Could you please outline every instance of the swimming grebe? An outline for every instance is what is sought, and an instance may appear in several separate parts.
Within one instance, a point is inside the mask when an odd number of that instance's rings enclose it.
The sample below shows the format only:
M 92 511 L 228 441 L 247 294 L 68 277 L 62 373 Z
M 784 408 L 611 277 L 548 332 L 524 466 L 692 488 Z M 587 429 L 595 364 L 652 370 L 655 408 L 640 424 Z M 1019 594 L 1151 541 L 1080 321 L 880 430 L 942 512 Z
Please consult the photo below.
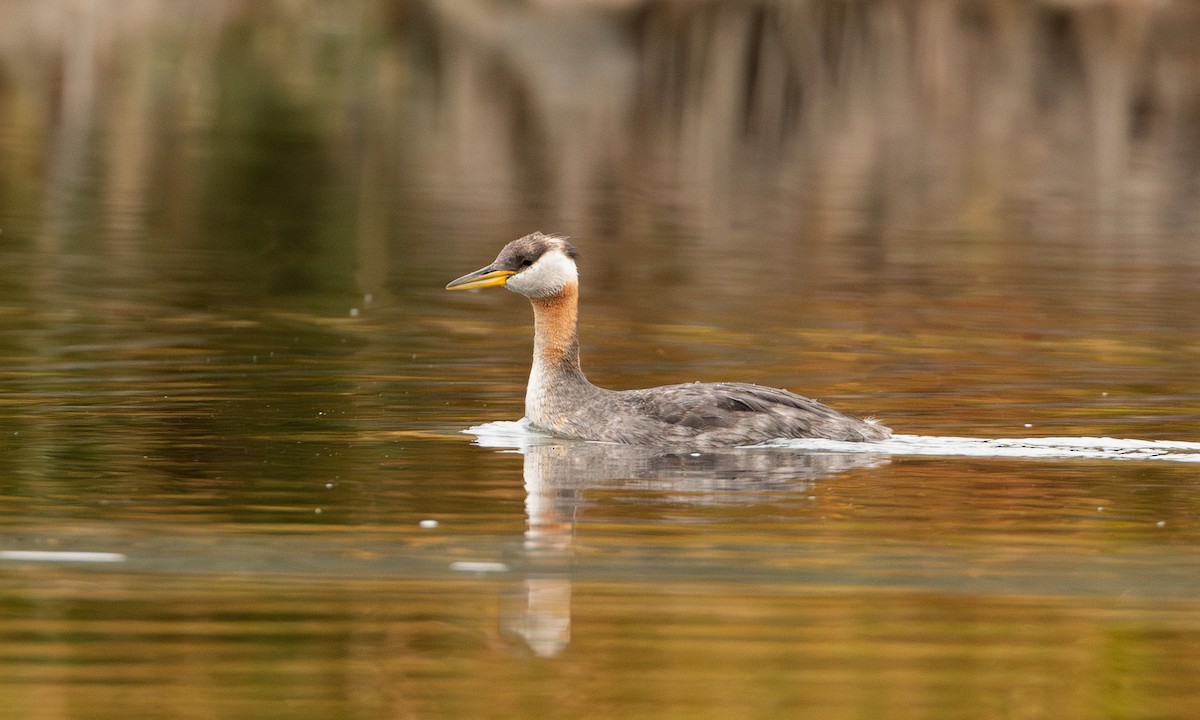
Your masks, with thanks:
M 697 445 L 730 446 L 753 444 L 780 438 L 821 438 L 846 441 L 874 441 L 889 438 L 892 431 L 880 425 L 842 414 L 818 402 L 783 390 L 743 383 L 694 383 L 616 392 L 591 385 L 580 368 L 577 328 L 578 278 L 575 249 L 566 239 L 536 232 L 507 244 L 490 265 L 452 281 L 445 287 L 456 290 L 502 286 L 528 298 L 533 306 L 535 319 L 533 363 L 525 400 L 525 415 L 535 427 L 563 437 L 641 445 Z

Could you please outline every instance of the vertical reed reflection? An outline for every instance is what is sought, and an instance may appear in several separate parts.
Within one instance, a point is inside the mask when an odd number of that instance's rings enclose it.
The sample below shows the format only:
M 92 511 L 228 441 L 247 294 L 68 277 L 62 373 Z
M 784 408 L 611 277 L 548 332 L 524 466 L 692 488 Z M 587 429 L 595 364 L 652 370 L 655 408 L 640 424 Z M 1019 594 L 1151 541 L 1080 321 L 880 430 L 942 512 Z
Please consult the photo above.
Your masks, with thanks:
M 317 286 L 380 291 L 387 280 L 377 268 L 406 269 L 537 227 L 560 229 L 644 256 L 648 273 L 662 257 L 687 265 L 734 247 L 816 275 L 844 264 L 868 268 L 928 255 L 947 234 L 975 238 L 979 253 L 1004 260 L 1035 251 L 1089 262 L 1197 263 L 1200 108 L 1200 12 L 1193 3 L 1043 2 L 778 2 L 518 4 L 467 0 L 380 1 L 348 7 L 335 3 L 106 3 L 51 1 L 8 7 L 0 41 L 0 156 L 6 190 L 0 208 L 9 235 L 38 240 L 40 270 L 50 273 L 62 248 L 96 245 L 108 277 L 136 266 L 183 274 L 201 290 L 217 276 L 273 292 Z

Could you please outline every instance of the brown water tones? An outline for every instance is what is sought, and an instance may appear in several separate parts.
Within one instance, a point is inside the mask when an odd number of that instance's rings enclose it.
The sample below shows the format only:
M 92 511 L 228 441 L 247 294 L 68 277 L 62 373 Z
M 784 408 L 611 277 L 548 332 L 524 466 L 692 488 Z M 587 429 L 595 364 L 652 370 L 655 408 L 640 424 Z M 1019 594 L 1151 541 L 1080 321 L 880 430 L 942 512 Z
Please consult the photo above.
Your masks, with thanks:
M 483 2 L 76 3 L 52 0 L 6 6 L 0 49 L 0 718 L 1193 718 L 1200 705 L 1200 478 L 1194 445 L 1094 447 L 1093 437 L 1200 442 L 1200 65 L 1195 4 L 916 2 L 490 4 Z M 531 344 L 528 303 L 501 290 L 451 296 L 441 286 L 490 260 L 503 242 L 535 229 L 570 234 L 581 251 L 583 362 L 593 381 L 611 388 L 726 378 L 787 387 L 919 437 L 876 453 L 821 446 L 669 452 L 543 440 L 505 423 L 519 419 Z M 994 440 L 1056 437 L 1048 449 Z

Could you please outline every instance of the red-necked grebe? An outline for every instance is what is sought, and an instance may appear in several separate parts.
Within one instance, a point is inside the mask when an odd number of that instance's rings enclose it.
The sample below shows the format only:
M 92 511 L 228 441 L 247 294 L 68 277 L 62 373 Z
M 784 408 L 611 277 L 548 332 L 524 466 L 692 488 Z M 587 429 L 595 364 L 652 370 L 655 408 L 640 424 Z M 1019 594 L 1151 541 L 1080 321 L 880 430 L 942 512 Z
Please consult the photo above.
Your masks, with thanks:
M 450 282 L 446 289 L 466 289 L 502 286 L 528 298 L 533 306 L 535 319 L 533 363 L 525 400 L 525 415 L 535 427 L 563 437 L 641 445 L 696 445 L 729 446 L 753 444 L 780 438 L 821 438 L 845 441 L 878 441 L 891 436 L 889 428 L 838 412 L 818 402 L 783 390 L 743 383 L 694 383 L 616 392 L 591 385 L 580 368 L 577 328 L 578 282 L 575 248 L 565 239 L 536 232 L 507 244 L 490 265 Z

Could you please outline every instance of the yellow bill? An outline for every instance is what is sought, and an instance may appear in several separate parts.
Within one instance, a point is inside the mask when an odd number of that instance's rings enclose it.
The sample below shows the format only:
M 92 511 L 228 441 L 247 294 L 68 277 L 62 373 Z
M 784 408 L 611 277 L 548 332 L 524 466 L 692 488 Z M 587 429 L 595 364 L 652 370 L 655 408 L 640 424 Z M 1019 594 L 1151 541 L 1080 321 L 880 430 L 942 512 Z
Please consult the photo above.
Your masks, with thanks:
M 463 276 L 452 281 L 445 288 L 449 290 L 460 290 L 502 286 L 506 283 L 508 278 L 515 274 L 513 270 L 494 269 L 491 265 Z

